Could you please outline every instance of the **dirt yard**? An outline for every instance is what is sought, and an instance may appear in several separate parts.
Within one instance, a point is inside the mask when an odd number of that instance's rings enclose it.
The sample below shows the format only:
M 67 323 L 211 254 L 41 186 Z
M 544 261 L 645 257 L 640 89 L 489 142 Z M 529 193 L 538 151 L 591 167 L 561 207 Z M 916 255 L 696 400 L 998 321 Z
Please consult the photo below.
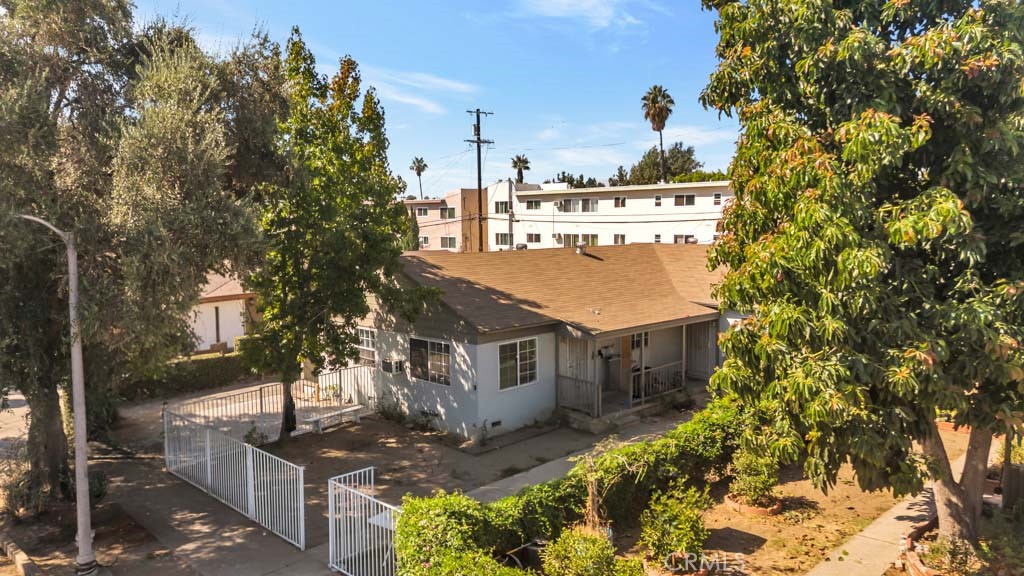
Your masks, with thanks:
M 718 504 L 705 514 L 705 522 L 711 533 L 705 547 L 705 555 L 719 554 L 726 557 L 742 552 L 748 574 L 759 576 L 796 575 L 807 572 L 826 556 L 828 552 L 862 529 L 899 501 L 888 492 L 864 492 L 858 487 L 851 467 L 845 466 L 840 473 L 838 485 L 825 495 L 802 476 L 799 468 L 784 470 L 778 492 L 783 502 L 783 512 L 774 517 L 754 517 L 735 512 L 721 501 L 728 487 L 723 485 L 714 487 L 712 494 Z M 950 459 L 956 459 L 966 450 L 968 435 L 959 432 L 940 431 Z M 635 529 L 622 534 L 619 546 L 640 553 L 633 545 L 638 535 Z

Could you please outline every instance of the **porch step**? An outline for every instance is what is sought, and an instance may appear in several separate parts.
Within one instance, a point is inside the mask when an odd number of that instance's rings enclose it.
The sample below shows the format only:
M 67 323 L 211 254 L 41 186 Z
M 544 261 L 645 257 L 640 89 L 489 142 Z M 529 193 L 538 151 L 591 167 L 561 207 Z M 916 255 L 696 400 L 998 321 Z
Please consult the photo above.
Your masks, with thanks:
M 660 413 L 665 410 L 665 404 L 655 402 L 646 405 L 622 410 L 596 418 L 584 413 L 567 409 L 562 409 L 561 414 L 567 425 L 572 428 L 596 434 L 603 434 L 639 421 L 645 417 Z

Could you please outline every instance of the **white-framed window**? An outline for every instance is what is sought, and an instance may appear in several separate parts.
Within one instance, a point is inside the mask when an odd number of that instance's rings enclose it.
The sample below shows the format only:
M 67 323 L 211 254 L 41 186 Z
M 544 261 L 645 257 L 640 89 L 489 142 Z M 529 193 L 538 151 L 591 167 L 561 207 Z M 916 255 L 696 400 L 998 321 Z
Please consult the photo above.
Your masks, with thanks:
M 639 349 L 641 342 L 641 335 L 644 348 L 649 347 L 650 343 L 650 333 L 646 331 L 642 333 L 635 333 L 631 335 L 630 340 L 631 349 Z
M 681 195 L 674 195 L 674 206 L 695 206 L 695 194 L 683 194 Z
M 376 332 L 372 329 L 360 327 L 357 329 L 358 343 L 356 346 L 359 356 L 359 363 L 363 365 L 376 365 Z
M 533 338 L 499 345 L 499 388 L 503 390 L 532 383 L 537 380 L 537 338 Z
M 626 243 L 626 238 L 625 234 L 614 234 L 614 242 L 612 242 L 616 245 L 625 245 Z
M 579 243 L 580 239 L 580 234 L 563 234 L 563 246 L 565 247 L 574 248 Z
M 436 383 L 447 386 L 451 384 L 451 376 L 450 372 L 451 364 L 451 349 L 449 343 L 413 337 L 410 337 L 410 343 L 409 364 L 412 377 L 418 379 Z
M 498 245 L 508 245 L 510 242 L 510 238 L 508 232 L 504 233 L 495 233 L 495 243 Z
M 662 196 L 660 195 L 655 195 L 654 200 L 654 205 L 659 208 L 662 204 Z
M 714 193 L 713 196 L 713 201 L 714 205 L 718 206 L 722 204 L 722 194 L 720 193 Z
M 562 201 L 562 212 L 579 212 L 580 200 L 578 199 L 566 199 Z
M 526 209 L 531 210 L 537 210 L 541 209 L 541 200 L 526 200 Z
M 681 244 L 694 243 L 695 235 L 674 235 L 673 242 L 677 244 Z
M 589 246 L 594 246 L 598 245 L 598 234 L 581 234 L 581 241 Z
M 416 210 L 416 216 L 419 217 L 424 217 L 429 215 L 429 209 L 425 207 L 417 207 Z
M 449 248 L 453 249 L 457 247 L 456 244 L 456 237 L 451 237 L 445 236 L 441 238 L 441 248 Z
M 443 219 L 454 219 L 456 216 L 454 207 L 440 208 L 440 217 Z
M 527 233 L 526 238 L 527 236 L 527 243 L 541 243 L 541 233 Z
M 494 204 L 494 214 L 505 214 L 509 213 L 509 201 L 496 201 Z
M 581 206 L 580 212 L 598 212 L 598 198 L 584 198 L 580 200 Z
M 614 199 L 614 208 L 622 208 L 626 207 L 626 196 L 615 196 Z
M 429 246 L 429 237 L 427 236 L 421 236 L 419 239 L 419 243 L 421 247 Z
M 654 243 L 661 243 L 661 235 L 659 234 L 655 234 L 654 237 Z

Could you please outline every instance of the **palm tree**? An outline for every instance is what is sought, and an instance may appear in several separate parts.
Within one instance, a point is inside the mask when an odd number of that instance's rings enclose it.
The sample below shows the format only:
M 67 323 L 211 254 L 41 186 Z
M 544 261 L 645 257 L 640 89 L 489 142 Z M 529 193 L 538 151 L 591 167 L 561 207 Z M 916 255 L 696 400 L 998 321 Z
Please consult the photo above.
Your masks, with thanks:
M 414 157 L 410 166 L 409 169 L 416 173 L 419 183 L 420 199 L 423 200 L 422 182 L 421 175 L 429 167 L 422 157 Z
M 667 120 L 672 112 L 674 101 L 668 91 L 660 85 L 653 85 L 642 98 L 642 107 L 645 119 L 650 122 L 653 130 L 659 133 L 660 163 L 661 179 L 663 183 L 667 180 L 665 169 L 665 157 L 662 134 Z
M 517 155 L 512 158 L 512 168 L 517 169 L 517 174 L 516 183 L 524 183 L 524 171 L 530 170 L 530 160 L 524 155 Z

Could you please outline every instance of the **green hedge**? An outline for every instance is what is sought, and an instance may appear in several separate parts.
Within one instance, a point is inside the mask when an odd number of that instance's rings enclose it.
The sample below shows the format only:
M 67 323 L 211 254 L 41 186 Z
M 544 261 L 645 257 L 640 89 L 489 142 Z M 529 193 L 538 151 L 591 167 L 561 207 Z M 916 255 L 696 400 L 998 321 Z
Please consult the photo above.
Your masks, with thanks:
M 225 386 L 252 374 L 238 352 L 224 354 L 216 353 L 198 355 L 169 362 L 163 374 L 149 378 L 141 379 L 119 390 L 119 395 L 128 400 L 138 400 L 166 397 Z
M 396 546 L 400 576 L 435 576 L 443 573 L 437 567 L 469 554 L 483 553 L 487 555 L 511 550 L 533 539 L 555 540 L 568 527 L 581 520 L 587 494 L 585 488 L 586 468 L 579 462 L 566 477 L 527 488 L 516 494 L 488 504 L 482 504 L 462 494 L 448 494 L 440 491 L 429 497 L 405 497 L 396 532 Z M 661 438 L 622 446 L 602 454 L 596 460 L 595 466 L 601 485 L 608 488 L 604 503 L 607 518 L 616 526 L 635 525 L 653 495 L 686 478 L 694 479 L 689 483 L 702 487 L 710 475 L 724 476 L 746 426 L 746 420 L 732 399 L 719 398 L 715 400 L 693 418 Z

